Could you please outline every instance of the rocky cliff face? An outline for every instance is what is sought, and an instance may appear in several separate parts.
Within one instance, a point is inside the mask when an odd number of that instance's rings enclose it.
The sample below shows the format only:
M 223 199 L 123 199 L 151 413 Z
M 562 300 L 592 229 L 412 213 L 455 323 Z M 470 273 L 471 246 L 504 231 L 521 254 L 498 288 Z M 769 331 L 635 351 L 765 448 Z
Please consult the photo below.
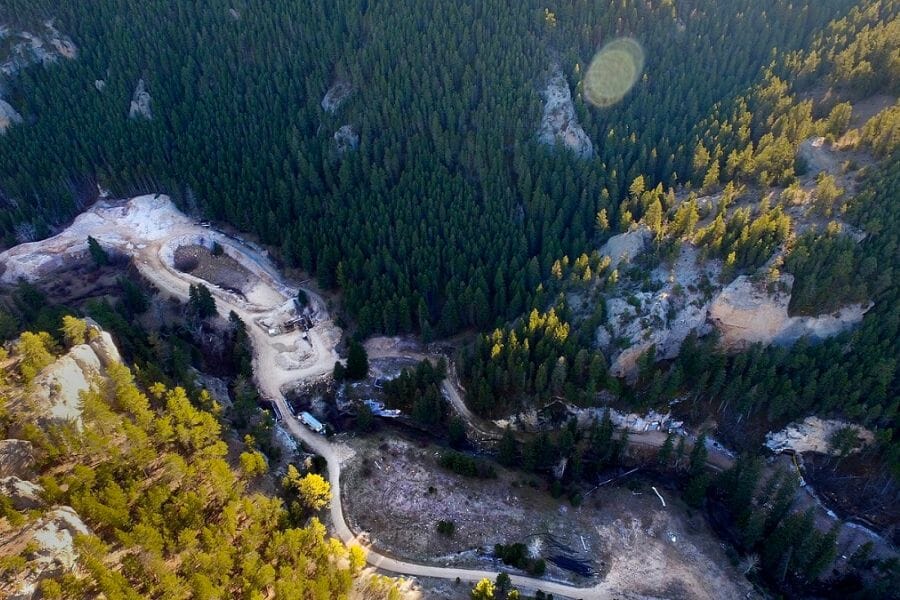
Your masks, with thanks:
M 360 138 L 358 134 L 351 125 L 344 125 L 335 132 L 333 137 L 336 149 L 340 155 L 358 148 Z
M 729 351 L 740 351 L 755 343 L 788 346 L 805 337 L 817 341 L 837 335 L 860 323 L 871 305 L 852 304 L 832 313 L 809 317 L 791 317 L 788 313 L 793 277 L 784 273 L 774 282 L 759 281 L 743 275 L 717 291 L 711 299 L 702 292 L 703 287 L 717 281 L 720 270 L 718 263 L 698 264 L 696 249 L 686 244 L 672 267 L 660 266 L 652 272 L 652 279 L 659 289 L 651 292 L 625 288 L 606 300 L 608 321 L 597 330 L 597 344 L 611 356 L 611 373 L 629 380 L 634 379 L 638 357 L 655 345 L 657 360 L 674 358 L 680 350 L 681 344 L 692 331 L 702 336 L 715 329 L 719 332 L 722 347 Z M 626 263 L 642 251 L 645 242 L 638 230 L 612 238 L 603 248 L 601 253 Z
M 812 415 L 801 422 L 795 422 L 778 432 L 767 433 L 765 445 L 772 451 L 778 453 L 788 450 L 800 453 L 809 452 L 837 455 L 838 451 L 833 447 L 832 440 L 835 433 L 852 425 L 845 422 L 836 420 L 824 420 Z M 875 438 L 874 433 L 867 429 L 856 426 L 852 426 L 856 434 L 860 446 L 873 443 Z
M 778 280 L 770 285 L 755 282 L 747 276 L 740 276 L 720 292 L 710 306 L 709 319 L 720 332 L 723 346 L 730 350 L 739 350 L 755 343 L 789 345 L 804 337 L 820 340 L 836 335 L 859 323 L 870 306 L 856 304 L 845 307 L 833 314 L 825 314 L 814 317 L 789 317 L 788 308 L 793 277 L 784 273 Z
M 692 245 L 684 244 L 678 257 L 672 265 L 661 264 L 651 272 L 654 291 L 646 291 L 629 286 L 620 289 L 606 300 L 608 320 L 597 332 L 598 345 L 612 358 L 610 369 L 613 375 L 632 380 L 636 374 L 638 358 L 654 345 L 657 359 L 670 359 L 676 357 L 683 342 L 692 331 L 703 336 L 712 329 L 707 320 L 709 302 L 702 291 L 704 281 L 716 280 L 719 273 L 719 263 L 698 264 L 698 252 Z M 642 228 L 612 237 L 601 249 L 601 255 L 611 257 L 611 268 L 621 268 L 620 263 L 626 264 L 643 251 L 651 236 L 648 230 Z
M 67 506 L 59 506 L 52 509 L 35 521 L 22 528 L 0 534 L 0 555 L 11 556 L 22 553 L 25 548 L 29 546 L 27 568 L 12 580 L 3 580 L 0 584 L 0 596 L 13 600 L 35 600 L 43 597 L 39 589 L 40 583 L 43 579 L 60 575 L 73 570 L 77 566 L 78 553 L 75 547 L 75 538 L 79 535 L 87 535 L 91 532 L 74 510 Z
M 7 39 L 7 52 L 0 54 L 0 77 L 14 75 L 19 71 L 33 64 L 39 63 L 45 65 L 57 62 L 60 58 L 73 59 L 77 57 L 78 49 L 71 39 L 57 30 L 52 19 L 29 29 L 14 30 L 0 23 L 0 40 Z
M 78 553 L 75 541 L 78 536 L 90 534 L 90 530 L 74 510 L 67 506 L 49 506 L 45 498 L 44 489 L 36 480 L 35 450 L 31 442 L 20 439 L 0 439 L 0 493 L 16 511 L 29 511 L 24 523 L 16 523 L 8 519 L 0 519 L 0 556 L 21 556 L 26 562 L 14 577 L 0 577 L 0 597 L 15 600 L 29 600 L 41 598 L 40 584 L 42 580 L 69 572 L 77 567 Z M 110 365 L 121 360 L 119 352 L 108 333 L 92 327 L 89 343 L 74 346 L 70 351 L 42 370 L 23 393 L 9 402 L 6 407 L 18 422 L 57 424 L 81 422 L 81 393 L 99 384 L 105 376 Z
M 552 146 L 559 143 L 576 154 L 580 158 L 589 158 L 593 156 L 593 144 L 579 123 L 576 115 L 571 93 L 562 71 L 557 66 L 542 93 L 544 100 L 544 108 L 543 115 L 538 132 L 538 138 L 541 143 Z
M 5 133 L 9 127 L 22 122 L 23 120 L 20 114 L 8 103 L 0 98 L 0 134 Z
M 321 106 L 324 111 L 332 114 L 336 112 L 345 101 L 353 93 L 353 87 L 349 82 L 342 80 L 337 80 L 329 89 L 326 93 L 321 102 Z
M 10 401 L 10 409 L 27 416 L 31 422 L 43 424 L 58 424 L 71 423 L 80 428 L 82 409 L 81 394 L 96 386 L 105 375 L 109 364 L 122 361 L 119 352 L 108 333 L 95 330 L 95 337 L 88 343 L 75 346 L 66 354 L 41 371 L 31 383 L 27 393 Z
M 133 120 L 137 119 L 150 120 L 154 119 L 151 107 L 152 98 L 146 88 L 146 85 L 143 79 L 139 79 L 136 85 L 129 108 L 129 118 Z
M 34 64 L 50 65 L 62 59 L 73 59 L 77 57 L 78 49 L 70 38 L 57 30 L 52 19 L 28 29 L 12 29 L 0 22 L 0 134 L 4 134 L 9 127 L 23 122 L 22 117 L 13 106 L 3 100 L 4 80 L 14 77 L 18 72 Z

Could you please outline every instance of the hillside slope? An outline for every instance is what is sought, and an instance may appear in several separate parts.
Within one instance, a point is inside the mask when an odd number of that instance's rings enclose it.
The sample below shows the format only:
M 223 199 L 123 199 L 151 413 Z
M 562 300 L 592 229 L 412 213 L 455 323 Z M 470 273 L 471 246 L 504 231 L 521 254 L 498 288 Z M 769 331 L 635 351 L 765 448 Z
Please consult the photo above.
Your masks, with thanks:
M 192 406 L 183 389 L 154 385 L 147 395 L 136 387 L 131 372 L 117 360 L 118 351 L 106 333 L 68 316 L 64 324 L 71 347 L 62 352 L 46 334 L 23 334 L 2 364 L 2 437 L 7 438 L 0 446 L 0 554 L 4 557 L 0 593 L 9 598 L 142 598 L 163 596 L 277 598 L 315 597 L 323 599 L 370 594 L 384 598 L 399 594 L 392 582 L 363 573 L 364 556 L 359 548 L 348 548 L 327 536 L 324 528 L 314 517 L 307 525 L 292 526 L 281 500 L 253 491 L 254 481 L 266 472 L 266 460 L 257 450 L 247 449 L 233 467 L 215 415 Z M 77 391 L 80 400 L 73 405 L 70 395 Z

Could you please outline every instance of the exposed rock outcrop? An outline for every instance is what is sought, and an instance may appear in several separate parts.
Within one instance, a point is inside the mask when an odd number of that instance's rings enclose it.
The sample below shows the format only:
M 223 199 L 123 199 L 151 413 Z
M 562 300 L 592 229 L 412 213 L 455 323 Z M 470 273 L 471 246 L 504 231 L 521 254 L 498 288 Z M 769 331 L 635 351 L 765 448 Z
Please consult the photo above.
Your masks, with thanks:
M 16 510 L 29 510 L 36 509 L 43 505 L 41 495 L 43 491 L 43 487 L 30 481 L 21 479 L 14 476 L 0 478 L 0 494 L 10 498 L 13 506 Z
M 96 330 L 96 335 L 89 341 L 89 345 L 98 359 L 103 368 L 107 368 L 113 363 L 122 363 L 122 359 L 117 347 L 114 342 L 112 336 L 107 332 L 98 328 Z
M 8 103 L 1 98 L 0 99 L 0 134 L 5 133 L 7 129 L 14 125 L 22 122 L 23 120 L 20 114 Z
M 357 149 L 359 144 L 359 134 L 355 131 L 351 125 L 344 125 L 338 129 L 333 136 L 336 146 L 337 151 L 339 154 L 343 154 L 349 151 Z
M 220 378 L 210 375 L 204 373 L 195 369 L 190 370 L 195 377 L 198 384 L 208 391 L 213 400 L 223 407 L 229 408 L 233 405 L 226 381 Z
M 32 383 L 33 393 L 29 395 L 29 406 L 24 409 L 33 412 L 34 419 L 40 422 L 61 423 L 72 422 L 81 427 L 81 393 L 89 390 L 95 378 L 101 375 L 102 365 L 97 355 L 89 345 L 80 345 L 72 348 L 69 353 L 59 358 L 52 364 L 41 371 Z
M 541 143 L 552 146 L 560 143 L 573 152 L 580 158 L 589 158 L 593 156 L 593 144 L 577 120 L 570 90 L 561 69 L 557 66 L 542 93 L 544 101 L 544 108 L 543 115 L 538 132 L 538 138 Z
M 725 349 L 740 350 L 754 343 L 789 345 L 804 337 L 820 340 L 836 335 L 859 323 L 870 306 L 855 304 L 843 308 L 832 314 L 825 314 L 814 317 L 791 317 L 787 314 L 793 277 L 788 274 L 784 274 L 769 287 L 764 282 L 756 283 L 747 276 L 740 276 L 720 292 L 710 307 L 710 319 L 722 335 L 721 341 Z
M 58 424 L 73 423 L 80 428 L 82 411 L 82 394 L 96 386 L 101 378 L 106 376 L 106 369 L 113 363 L 121 362 L 121 357 L 110 335 L 97 329 L 93 329 L 93 339 L 87 344 L 76 345 L 67 353 L 42 370 L 31 383 L 28 394 L 10 402 L 10 408 L 26 415 L 33 422 Z
M 5 536 L 0 536 L 0 555 L 8 556 L 18 554 L 31 542 L 34 549 L 30 554 L 24 571 L 13 581 L 0 586 L 0 596 L 14 600 L 29 600 L 40 597 L 38 590 L 40 582 L 44 579 L 59 576 L 74 569 L 78 556 L 73 540 L 79 535 L 87 535 L 91 532 L 75 511 L 68 506 L 54 508 L 40 519 L 26 528 L 10 532 Z
M 35 461 L 31 442 L 25 440 L 15 439 L 0 440 L 0 477 L 4 477 L 13 476 L 21 478 L 27 478 L 31 476 L 35 465 Z
M 797 153 L 798 158 L 806 164 L 808 174 L 812 179 L 821 172 L 825 172 L 834 175 L 840 174 L 841 168 L 840 161 L 835 153 L 829 151 L 826 145 L 825 137 L 815 137 L 804 140 L 799 146 Z
M 685 340 L 693 331 L 702 336 L 712 329 L 707 323 L 709 303 L 702 291 L 703 281 L 714 280 L 718 275 L 719 263 L 709 262 L 702 266 L 697 265 L 698 251 L 692 246 L 685 243 L 671 268 L 664 264 L 653 270 L 652 279 L 659 288 L 655 291 L 635 291 L 610 297 L 607 303 L 608 323 L 598 329 L 598 344 L 613 357 L 610 373 L 631 380 L 637 375 L 637 362 L 640 356 L 654 346 L 657 360 L 675 358 Z M 641 252 L 646 238 L 636 230 L 611 239 L 613 250 L 624 260 L 628 261 Z M 619 352 L 613 340 L 623 340 L 629 345 Z M 606 255 L 616 256 L 609 253 L 608 243 L 604 247 Z
M 353 88 L 349 82 L 339 79 L 332 85 L 326 93 L 321 102 L 322 109 L 331 114 L 336 112 L 348 97 L 352 94 Z
M 643 226 L 614 236 L 605 242 L 599 251 L 602 256 L 609 256 L 611 260 L 610 268 L 614 269 L 622 262 L 629 262 L 643 251 L 651 237 L 651 233 L 649 229 Z
M 851 424 L 836 420 L 824 420 L 812 415 L 801 422 L 791 424 L 779 432 L 771 432 L 767 434 L 765 446 L 774 452 L 782 452 L 786 450 L 791 450 L 795 452 L 815 452 L 825 454 L 836 454 L 836 450 L 832 447 L 831 440 L 835 433 Z M 870 444 L 875 440 L 873 432 L 853 424 L 852 428 L 856 431 L 860 446 Z
M 138 119 L 153 120 L 153 115 L 151 106 L 152 98 L 147 89 L 143 78 L 138 80 L 130 105 L 129 114 L 129 119 Z
M 4 54 L 0 54 L 0 76 L 13 76 L 19 71 L 33 64 L 39 63 L 46 65 L 57 62 L 59 58 L 72 59 L 77 57 L 77 48 L 70 38 L 60 33 L 55 27 L 52 20 L 43 23 L 43 27 L 39 26 L 35 30 L 37 34 L 27 30 L 14 31 L 7 27 L 0 25 L 0 39 L 6 38 L 10 40 L 7 46 L 9 50 Z

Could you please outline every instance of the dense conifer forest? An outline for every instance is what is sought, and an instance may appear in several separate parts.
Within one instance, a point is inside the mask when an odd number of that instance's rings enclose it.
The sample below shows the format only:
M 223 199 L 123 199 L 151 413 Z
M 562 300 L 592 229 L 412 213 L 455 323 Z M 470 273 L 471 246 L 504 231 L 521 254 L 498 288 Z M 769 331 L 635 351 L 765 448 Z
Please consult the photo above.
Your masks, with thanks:
M 29 125 L 11 129 L 1 142 L 0 189 L 5 208 L 0 218 L 7 245 L 16 242 L 15 231 L 42 235 L 73 217 L 96 193 L 97 183 L 119 196 L 151 191 L 171 193 L 186 209 L 259 233 L 266 242 L 281 247 L 283 260 L 316 273 L 322 285 L 342 287 L 345 306 L 364 331 L 413 331 L 446 336 L 468 326 L 485 328 L 529 309 L 536 287 L 558 257 L 587 251 L 594 238 L 594 217 L 603 207 L 613 214 L 635 176 L 670 185 L 693 177 L 692 154 L 704 130 L 697 125 L 717 107 L 726 107 L 755 81 L 774 53 L 800 49 L 829 21 L 842 16 L 853 3 L 849 0 L 793 2 L 740 0 L 736 3 L 610 2 L 507 3 L 484 0 L 436 4 L 343 0 L 325 3 L 207 1 L 175 5 L 105 0 L 88 5 L 14 0 L 0 8 L 0 17 L 12 22 L 52 19 L 82 50 L 77 60 L 25 71 L 11 83 L 8 97 Z M 627 34 L 644 44 L 646 71 L 627 101 L 606 110 L 593 109 L 580 98 L 580 74 L 603 41 Z M 537 145 L 535 133 L 541 117 L 540 92 L 554 62 L 562 68 L 575 95 L 577 116 L 598 149 L 587 162 Z M 128 120 L 128 104 L 139 78 L 152 98 L 153 121 Z M 332 115 L 319 106 L 325 92 L 338 79 L 354 86 L 351 98 Z M 336 153 L 331 136 L 345 122 L 360 131 L 359 151 L 341 156 Z
M 458 375 L 470 410 L 491 420 L 555 407 L 613 406 L 622 412 L 668 411 L 692 425 L 715 423 L 717 439 L 744 455 L 714 479 L 707 470 L 703 432 L 690 453 L 670 435 L 654 466 L 681 479 L 686 504 L 721 511 L 735 550 L 758 559 L 765 584 L 789 595 L 816 583 L 836 557 L 836 530 L 815 529 L 811 513 L 790 512 L 799 482 L 780 470 L 764 477 L 760 449 L 766 433 L 813 414 L 872 430 L 872 442 L 855 456 L 862 493 L 891 508 L 900 498 L 900 24 L 899 0 L 557 0 L 425 2 L 401 0 L 131 2 L 119 0 L 59 4 L 50 0 L 7 0 L 0 8 L 0 24 L 31 26 L 49 19 L 79 47 L 77 59 L 32 66 L 0 82 L 0 94 L 24 119 L 0 135 L 0 247 L 50 236 L 105 191 L 114 197 L 166 192 L 187 214 L 255 234 L 284 266 L 301 268 L 338 299 L 352 358 L 335 366 L 335 381 L 364 381 L 371 371 L 362 342 L 367 335 L 413 333 L 426 342 L 463 334 L 452 367 L 423 361 L 382 386 L 388 406 L 408 413 L 417 428 L 451 440 L 440 464 L 452 472 L 481 477 L 497 476 L 489 462 L 466 455 L 466 425 L 449 411 L 440 386 Z M 248 524 L 238 547 L 216 550 L 220 532 L 208 532 L 200 559 L 170 550 L 179 536 L 197 536 L 201 525 L 181 516 L 144 543 L 153 559 L 112 578 L 93 561 L 91 591 L 163 594 L 167 589 L 230 590 L 246 584 L 238 572 L 216 573 L 205 561 L 232 560 L 239 548 L 281 561 L 282 547 L 299 535 L 321 562 L 311 578 L 323 597 L 348 591 L 361 559 L 330 543 L 300 503 L 297 469 L 285 478 L 287 506 L 250 492 L 259 453 L 277 455 L 270 418 L 259 414 L 246 326 L 234 313 L 218 329 L 214 353 L 196 335 L 217 312 L 209 289 L 193 287 L 182 318 L 156 336 L 134 322 L 147 307 L 147 292 L 123 276 L 113 304 L 97 299 L 82 311 L 113 333 L 136 374 L 117 370 L 115 393 L 86 398 L 90 435 L 60 441 L 30 430 L 49 470 L 61 466 L 64 453 L 99 456 L 89 472 L 46 479 L 46 487 L 87 515 L 103 538 L 135 543 L 161 516 L 131 517 L 118 498 L 157 510 L 155 493 L 128 469 L 154 451 L 167 460 L 158 473 L 213 490 L 199 500 L 178 488 L 167 502 L 197 501 L 214 521 L 239 512 Z M 630 377 L 615 372 L 612 358 L 641 340 L 599 336 L 615 297 L 636 310 L 662 284 L 649 276 L 658 266 L 674 265 L 684 247 L 716 269 L 693 287 L 700 305 L 740 276 L 773 294 L 790 288 L 790 317 L 828 316 L 855 302 L 865 309 L 860 323 L 830 338 L 725 349 L 712 325 L 663 358 L 654 344 L 637 357 Z M 509 427 L 496 448 L 500 464 L 547 476 L 563 461 L 550 491 L 579 505 L 584 484 L 625 465 L 629 435 L 616 432 L 608 411 L 586 428 L 572 421 L 520 440 Z M 69 343 L 57 323 L 75 313 L 23 283 L 0 305 L 0 339 L 48 361 Z M 600 109 L 585 99 L 583 76 L 598 49 L 619 36 L 637 40 L 646 59 L 635 85 L 621 102 Z M 589 157 L 539 142 L 545 85 L 558 70 L 572 95 L 575 116 L 594 147 Z M 241 469 L 226 464 L 211 404 L 190 383 L 193 368 L 226 372 L 235 402 L 229 424 L 255 442 Z M 900 574 L 895 562 L 854 555 L 840 583 L 850 597 L 890 597 Z M 645 250 L 626 265 L 599 251 L 613 235 L 641 230 Z M 846 152 L 843 164 L 808 175 L 811 139 Z M 93 430 L 110 423 L 136 439 L 133 450 L 104 452 L 109 436 Z M 128 114 L 138 81 L 149 95 L 150 119 Z M 355 423 L 360 435 L 375 428 L 369 405 Z M 181 440 L 165 429 L 181 419 L 192 423 Z M 99 269 L 111 266 L 96 241 L 89 248 Z M 181 564 L 173 579 L 161 578 L 164 560 Z M 294 585 L 292 562 L 284 562 L 288 581 L 272 578 L 272 585 Z M 85 555 L 102 558 L 107 548 L 91 540 Z M 323 97 L 344 90 L 346 98 L 327 109 Z M 31 371 L 20 369 L 9 381 L 25 384 Z M 266 537 L 256 535 L 261 524 L 278 524 Z M 188 458 L 201 467 L 176 472 Z

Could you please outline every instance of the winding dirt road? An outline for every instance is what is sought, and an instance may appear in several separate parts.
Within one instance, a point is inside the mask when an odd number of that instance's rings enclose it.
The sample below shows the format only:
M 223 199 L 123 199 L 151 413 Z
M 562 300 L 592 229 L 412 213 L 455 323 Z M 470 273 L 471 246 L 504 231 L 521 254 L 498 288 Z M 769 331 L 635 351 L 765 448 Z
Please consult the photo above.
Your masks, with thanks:
M 323 299 L 307 288 L 315 323 L 306 340 L 300 332 L 272 335 L 257 321 L 280 314 L 296 293 L 297 287 L 285 281 L 260 249 L 241 240 L 202 226 L 185 217 L 163 196 L 144 196 L 122 203 L 99 202 L 60 234 L 46 240 L 21 245 L 0 254 L 3 280 L 10 283 L 21 277 L 37 279 L 63 266 L 68 259 L 84 257 L 88 234 L 98 240 L 103 246 L 130 255 L 142 275 L 165 293 L 183 300 L 188 298 L 190 285 L 205 282 L 175 269 L 172 262 L 175 247 L 188 243 L 220 243 L 227 253 L 256 275 L 267 289 L 251 298 L 280 299 L 274 302 L 259 303 L 231 292 L 211 287 L 221 315 L 233 311 L 245 322 L 254 349 L 254 376 L 261 395 L 277 407 L 283 426 L 309 449 L 325 458 L 334 500 L 331 504 L 330 513 L 334 535 L 346 543 L 361 543 L 344 518 L 341 497 L 341 467 L 355 454 L 346 444 L 330 441 L 304 427 L 292 413 L 282 390 L 290 384 L 317 378 L 329 372 L 338 358 L 335 348 L 341 332 L 332 322 Z M 384 556 L 369 547 L 367 560 L 375 568 L 401 575 L 475 582 L 483 578 L 495 579 L 497 572 L 423 565 Z M 559 597 L 593 599 L 609 598 L 619 592 L 603 582 L 591 588 L 580 588 L 557 582 L 512 575 L 512 583 L 521 590 L 531 592 L 541 590 Z M 457 386 L 448 377 L 443 388 L 453 407 L 472 427 L 488 436 L 496 437 L 499 431 L 494 424 L 481 420 L 468 410 Z M 663 435 L 632 435 L 632 443 L 656 446 L 662 445 Z M 422 359 L 424 354 L 401 351 L 400 357 Z

